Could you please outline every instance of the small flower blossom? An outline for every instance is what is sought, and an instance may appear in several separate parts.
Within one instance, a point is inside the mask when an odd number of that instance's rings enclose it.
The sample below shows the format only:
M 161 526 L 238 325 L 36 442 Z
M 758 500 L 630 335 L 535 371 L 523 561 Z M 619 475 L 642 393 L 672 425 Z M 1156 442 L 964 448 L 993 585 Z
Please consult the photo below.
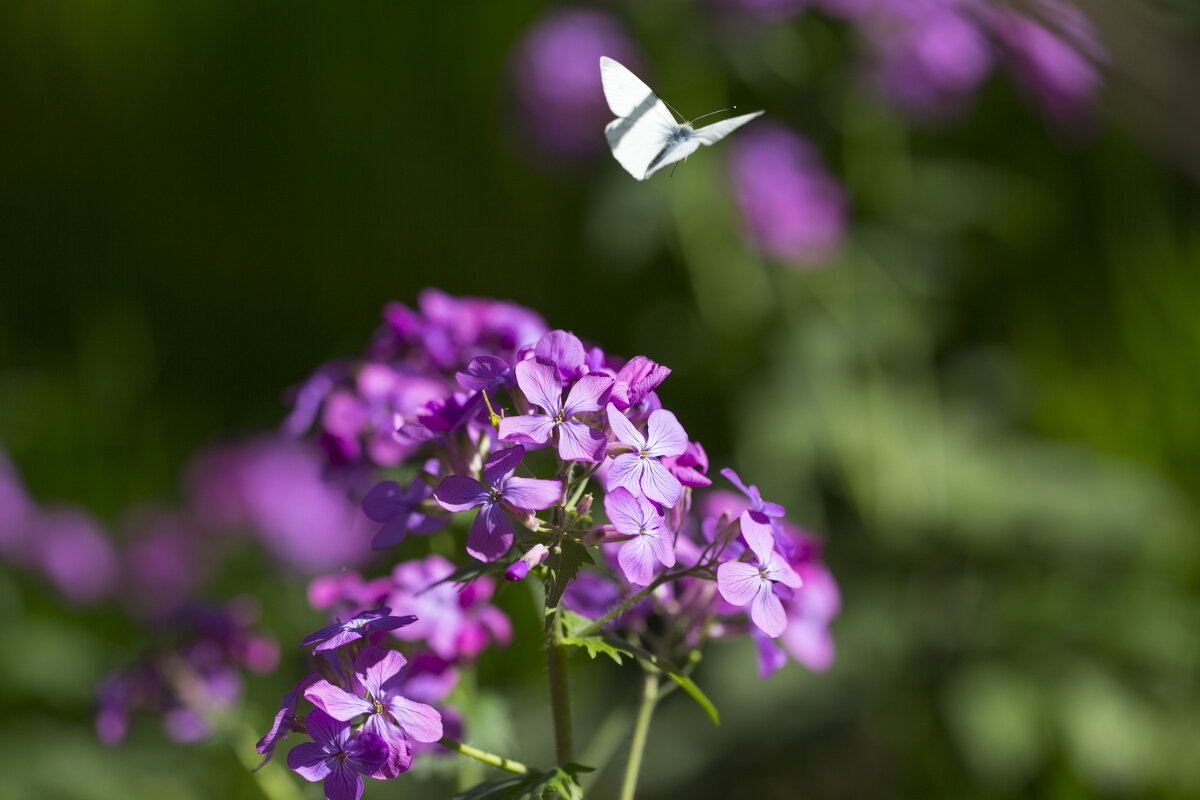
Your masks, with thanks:
M 389 752 L 385 762 L 366 774 L 389 779 L 409 769 L 412 755 L 412 741 L 431 743 L 439 740 L 443 735 L 441 717 L 431 706 L 413 701 L 401 694 L 403 679 L 401 671 L 408 661 L 398 651 L 369 646 L 361 651 L 355 659 L 354 692 L 349 692 L 324 680 L 315 683 L 305 691 L 305 697 L 319 709 L 337 720 L 348 721 L 364 714 L 368 715 L 362 730 L 379 735 L 387 745 Z
M 384 481 L 372 488 L 363 499 L 362 505 L 365 515 L 374 522 L 383 523 L 372 540 L 372 549 L 384 549 L 400 542 L 409 533 L 423 535 L 431 533 L 445 526 L 449 520 L 444 518 L 427 516 L 420 509 L 421 503 L 432 495 L 433 489 L 419 474 L 405 490 L 394 481 Z
M 637 356 L 624 365 L 616 374 L 615 382 L 610 399 L 617 408 L 623 410 L 637 405 L 664 380 L 671 372 L 670 368 L 657 364 L 644 356 Z
M 633 452 L 620 454 L 613 460 L 608 472 L 608 491 L 623 487 L 633 494 L 639 494 L 667 508 L 675 506 L 682 492 L 682 484 L 659 460 L 665 456 L 677 456 L 683 454 L 688 446 L 687 435 L 672 412 L 660 409 L 651 413 L 648 422 L 648 434 L 644 437 L 611 402 L 607 408 L 608 418 L 617 441 L 632 448 Z
M 528 359 L 517 365 L 515 372 L 518 385 L 530 402 L 544 410 L 546 414 L 520 415 L 501 419 L 499 431 L 501 440 L 533 445 L 545 445 L 556 432 L 558 437 L 558 453 L 563 460 L 586 461 L 599 461 L 602 457 L 607 440 L 603 433 L 573 418 L 577 414 L 599 411 L 606 400 L 614 381 L 607 376 L 593 375 L 584 376 L 575 383 L 564 402 L 558 375 L 558 367 Z
M 670 568 L 676 561 L 670 533 L 665 526 L 664 515 L 645 497 L 632 494 L 622 486 L 609 492 L 605 498 L 605 510 L 617 531 L 633 537 L 619 548 L 618 563 L 626 579 L 633 585 L 646 586 L 652 582 L 656 563 Z
M 377 631 L 391 631 L 411 624 L 417 621 L 417 617 L 411 615 L 401 616 L 392 616 L 388 607 L 382 607 L 375 610 L 362 612 L 349 621 L 335 623 L 318 630 L 301 640 L 301 646 L 315 645 L 314 651 L 330 650 L 359 639 L 368 637 L 370 633 Z
M 538 543 L 525 553 L 522 558 L 512 564 L 505 572 L 505 579 L 511 581 L 519 581 L 527 576 L 531 568 L 543 562 L 549 554 L 548 548 L 543 543 Z
M 756 559 L 756 564 L 739 561 L 721 563 L 717 570 L 718 588 L 724 600 L 737 607 L 751 605 L 750 618 L 758 628 L 772 638 L 779 637 L 786 629 L 787 619 L 780 599 L 778 584 L 792 588 L 800 588 L 801 578 L 775 551 L 771 528 L 754 520 L 750 512 L 744 511 L 741 517 L 742 534 Z
M 524 447 L 519 445 L 493 453 L 484 466 L 484 484 L 468 476 L 454 475 L 446 477 L 434 492 L 435 499 L 447 510 L 457 512 L 481 506 L 469 533 L 467 544 L 468 554 L 481 561 L 493 561 L 505 554 L 512 545 L 513 535 L 511 523 L 505 513 L 504 508 L 527 510 L 543 510 L 559 502 L 562 490 L 561 482 L 553 480 L 509 477 L 526 454 Z
M 340 722 L 319 710 L 315 710 L 307 716 L 306 731 L 313 741 L 299 744 L 288 753 L 288 766 L 310 782 L 322 781 L 326 800 L 360 800 L 364 790 L 363 775 L 376 773 L 387 758 L 388 746 L 379 735 L 368 731 L 354 733 L 348 723 Z

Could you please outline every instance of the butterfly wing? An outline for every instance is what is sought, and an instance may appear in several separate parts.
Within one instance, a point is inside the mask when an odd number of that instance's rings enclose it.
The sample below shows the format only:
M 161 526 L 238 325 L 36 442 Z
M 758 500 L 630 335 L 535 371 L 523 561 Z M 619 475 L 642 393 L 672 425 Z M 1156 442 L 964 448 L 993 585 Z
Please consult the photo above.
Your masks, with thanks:
M 740 127 L 764 113 L 763 111 L 758 111 L 714 123 L 696 130 L 691 140 L 704 145 L 711 145 L 722 139 Z
M 645 171 L 644 177 L 648 178 L 663 168 L 684 159 L 699 149 L 702 143 L 693 136 L 686 140 L 672 146 L 663 151 L 652 160 Z
M 669 144 L 673 133 L 679 127 L 667 107 L 652 90 L 624 66 L 607 57 L 600 57 L 602 85 L 609 107 L 619 117 L 606 126 L 605 135 L 616 160 L 639 181 L 648 176 L 647 170 Z

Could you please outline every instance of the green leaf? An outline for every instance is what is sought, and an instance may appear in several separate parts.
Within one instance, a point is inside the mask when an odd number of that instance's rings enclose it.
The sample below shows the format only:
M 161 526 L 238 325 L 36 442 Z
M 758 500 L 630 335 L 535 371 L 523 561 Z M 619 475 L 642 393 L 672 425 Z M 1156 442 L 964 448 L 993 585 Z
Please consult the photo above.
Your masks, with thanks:
M 713 704 L 696 684 L 675 665 L 640 646 L 623 639 L 608 631 L 602 631 L 596 634 L 584 637 L 573 636 L 573 631 L 581 630 L 592 621 L 574 612 L 564 612 L 563 623 L 567 633 L 562 644 L 583 647 L 593 659 L 602 652 L 621 665 L 623 656 L 630 656 L 653 667 L 673 680 L 704 709 L 714 723 L 719 725 L 719 713 Z
M 577 541 L 570 539 L 564 539 L 551 548 L 550 554 L 545 561 L 549 574 L 546 590 L 546 609 L 551 610 L 557 608 L 567 584 L 577 575 L 580 567 L 584 564 L 594 564 L 593 560 L 585 547 Z
M 464 564 L 442 579 L 430 586 L 437 586 L 443 583 L 452 582 L 465 585 L 484 575 L 501 572 L 508 567 L 508 563 L 496 562 L 475 562 Z

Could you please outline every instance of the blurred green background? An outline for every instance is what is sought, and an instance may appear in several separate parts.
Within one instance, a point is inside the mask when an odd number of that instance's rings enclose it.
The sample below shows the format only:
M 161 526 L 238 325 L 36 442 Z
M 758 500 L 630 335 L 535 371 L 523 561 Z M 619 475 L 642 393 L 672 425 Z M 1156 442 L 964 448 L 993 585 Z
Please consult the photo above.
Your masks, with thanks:
M 614 353 L 645 354 L 675 370 L 659 392 L 718 467 L 731 464 L 805 527 L 821 533 L 844 597 L 834 669 L 816 676 L 793 663 L 767 681 L 757 679 L 748 642 L 714 645 L 696 677 L 724 714 L 717 729 L 685 698 L 672 697 L 653 725 L 641 797 L 1191 797 L 1200 795 L 1200 271 L 1195 138 L 1179 133 L 1192 109 L 1174 106 L 1194 83 L 1196 15 L 1184 7 L 1087 4 L 1113 57 L 1098 123 L 1080 134 L 1049 127 L 1004 76 L 988 81 L 973 108 L 957 120 L 917 124 L 872 93 L 854 67 L 860 46 L 845 25 L 813 14 L 757 27 L 733 27 L 713 6 L 665 0 L 611 7 L 671 101 L 687 108 L 758 107 L 813 140 L 849 195 L 850 221 L 840 249 L 821 267 L 798 267 L 758 256 L 744 244 L 717 147 L 649 183 L 634 182 L 605 153 L 573 163 L 547 157 L 522 122 L 510 64 L 524 31 L 549 8 L 542 3 L 354 4 L 93 2 L 3 4 L 0 19 L 0 440 L 36 499 L 76 502 L 112 523 L 134 504 L 179 502 L 179 471 L 197 447 L 279 425 L 283 392 L 323 361 L 361 350 L 388 299 L 412 303 L 421 287 L 515 300 Z M 138 655 L 145 633 L 116 609 L 72 606 L 37 576 L 0 564 L 0 628 L 14 647 L 0 663 L 0 760 L 7 797 L 262 797 L 261 789 L 226 743 L 172 746 L 147 719 L 120 750 L 102 748 L 91 732 L 95 681 Z M 518 591 L 503 596 L 519 633 L 514 646 L 483 658 L 478 681 L 495 691 L 474 711 L 479 737 L 535 763 L 548 757 L 543 675 L 533 605 Z M 211 599 L 256 595 L 285 655 L 275 675 L 250 679 L 244 717 L 259 735 L 304 663 L 291 644 L 322 621 L 303 601 L 303 580 L 244 550 L 204 592 Z M 608 706 L 635 698 L 633 674 L 577 662 L 580 738 Z M 449 796 L 451 783 L 368 784 L 367 795 Z M 612 790 L 621 752 L 597 784 L 596 797 Z

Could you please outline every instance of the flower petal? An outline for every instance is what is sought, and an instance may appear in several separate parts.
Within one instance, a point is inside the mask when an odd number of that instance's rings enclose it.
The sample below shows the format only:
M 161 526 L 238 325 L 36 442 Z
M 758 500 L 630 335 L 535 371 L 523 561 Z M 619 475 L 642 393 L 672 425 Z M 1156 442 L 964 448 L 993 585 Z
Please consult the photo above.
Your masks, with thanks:
M 569 420 L 558 427 L 559 434 L 558 449 L 559 457 L 565 461 L 581 461 L 598 462 L 603 458 L 607 443 L 607 436 L 601 432 L 575 420 Z
M 362 506 L 364 514 L 374 522 L 384 523 L 394 518 L 404 504 L 404 494 L 399 484 L 395 481 L 388 480 L 377 484 L 363 497 Z
M 408 661 L 399 651 L 369 645 L 359 653 L 354 662 L 356 676 L 364 687 L 378 700 L 384 695 L 386 685 L 394 679 Z
M 672 508 L 678 503 L 682 490 L 682 485 L 678 479 L 667 470 L 657 459 L 649 458 L 641 458 L 643 466 L 640 484 L 642 492 L 649 499 L 667 508 Z
M 467 553 L 481 561 L 493 561 L 504 555 L 512 545 L 513 535 L 511 523 L 498 504 L 488 503 L 483 506 L 472 525 L 467 539 Z
M 450 511 L 455 512 L 463 511 L 479 505 L 490 499 L 490 492 L 478 481 L 467 476 L 457 475 L 451 475 L 443 479 L 433 494 L 440 505 Z
M 780 601 L 774 592 L 770 582 L 763 581 L 751 605 L 750 616 L 755 625 L 766 634 L 773 638 L 779 637 L 787 627 L 787 619 Z
M 430 743 L 438 741 L 444 735 L 441 715 L 431 706 L 411 700 L 398 695 L 390 695 L 387 700 L 387 708 L 397 722 L 412 739 L 421 742 Z
M 649 542 L 649 537 L 639 534 L 621 546 L 618 552 L 618 563 L 627 581 L 635 586 L 645 586 L 650 584 L 653 578 L 656 561 Z
M 609 520 L 620 534 L 637 535 L 642 527 L 642 510 L 636 496 L 623 486 L 609 490 L 604 499 L 604 507 Z
M 648 425 L 647 445 L 645 449 L 648 455 L 657 457 L 682 455 L 688 448 L 688 439 L 685 431 L 673 413 L 664 409 L 658 409 L 650 414 Z
M 511 371 L 509 366 L 503 359 L 490 355 L 482 355 L 472 359 L 465 370 L 457 372 L 455 376 L 460 386 L 469 391 L 477 391 L 487 389 L 504 382 L 507 378 Z
M 633 453 L 625 453 L 614 458 L 609 467 L 608 474 L 607 490 L 611 492 L 618 488 L 626 488 L 631 494 L 638 495 L 642 494 L 641 483 L 641 478 L 643 470 L 643 459 Z
M 323 787 L 327 800 L 360 800 L 365 788 L 363 778 L 343 762 L 339 761 L 325 779 Z
M 655 529 L 648 530 L 642 538 L 648 540 L 655 558 L 660 563 L 667 568 L 675 565 L 676 560 L 671 533 L 661 525 Z
M 525 396 L 533 405 L 540 407 L 550 415 L 556 415 L 560 409 L 562 390 L 557 371 L 555 367 L 532 360 L 519 362 L 515 368 L 515 372 L 518 385 Z
M 584 362 L 586 354 L 582 343 L 575 335 L 565 331 L 556 329 L 545 334 L 537 343 L 534 351 L 536 356 L 540 359 L 553 362 L 559 374 L 566 376 L 575 374 Z
M 513 477 L 506 481 L 501 491 L 501 497 L 515 507 L 530 510 L 542 510 L 550 507 L 558 503 L 562 494 L 562 484 L 559 480 L 545 479 L 536 479 Z
M 488 486 L 495 488 L 502 484 L 503 478 L 514 471 L 525 455 L 525 449 L 520 443 L 510 447 L 493 452 L 486 461 L 483 468 L 484 480 Z
M 350 693 L 322 679 L 306 690 L 303 696 L 331 719 L 346 722 L 363 713 L 371 713 L 374 709 L 373 705 L 363 697 Z M 317 738 L 312 731 L 314 714 L 310 714 L 306 723 L 306 728 L 313 739 Z
M 742 512 L 740 519 L 742 536 L 752 550 L 761 566 L 766 567 L 771 560 L 774 550 L 774 537 L 770 525 L 764 524 L 755 519 L 753 514 L 748 510 Z
M 390 721 L 382 714 L 372 714 L 363 725 L 363 730 L 379 735 L 387 745 L 387 755 L 385 760 L 374 772 L 370 773 L 370 777 L 380 779 L 390 779 L 408 771 L 411 767 L 413 752 L 412 742 L 400 727 Z
M 579 379 L 571 389 L 562 410 L 563 417 L 570 417 L 579 413 L 597 411 L 604 407 L 614 382 L 610 377 L 603 375 L 589 375 Z
M 646 448 L 646 440 L 633 425 L 613 404 L 609 403 L 606 407 L 606 411 L 610 426 L 616 439 L 622 443 L 640 451 Z
M 723 598 L 732 605 L 739 607 L 744 606 L 753 600 L 764 582 L 759 573 L 758 568 L 745 562 L 734 561 L 720 564 L 717 571 L 718 589 Z
M 334 756 L 324 750 L 315 742 L 302 742 L 294 747 L 288 752 L 287 759 L 288 766 L 306 780 L 313 782 L 321 780 L 331 773 L 332 769 L 331 761 L 336 760 Z
M 543 414 L 529 414 L 501 418 L 499 428 L 499 438 L 503 441 L 534 445 L 543 445 L 547 443 L 555 426 L 553 418 Z

